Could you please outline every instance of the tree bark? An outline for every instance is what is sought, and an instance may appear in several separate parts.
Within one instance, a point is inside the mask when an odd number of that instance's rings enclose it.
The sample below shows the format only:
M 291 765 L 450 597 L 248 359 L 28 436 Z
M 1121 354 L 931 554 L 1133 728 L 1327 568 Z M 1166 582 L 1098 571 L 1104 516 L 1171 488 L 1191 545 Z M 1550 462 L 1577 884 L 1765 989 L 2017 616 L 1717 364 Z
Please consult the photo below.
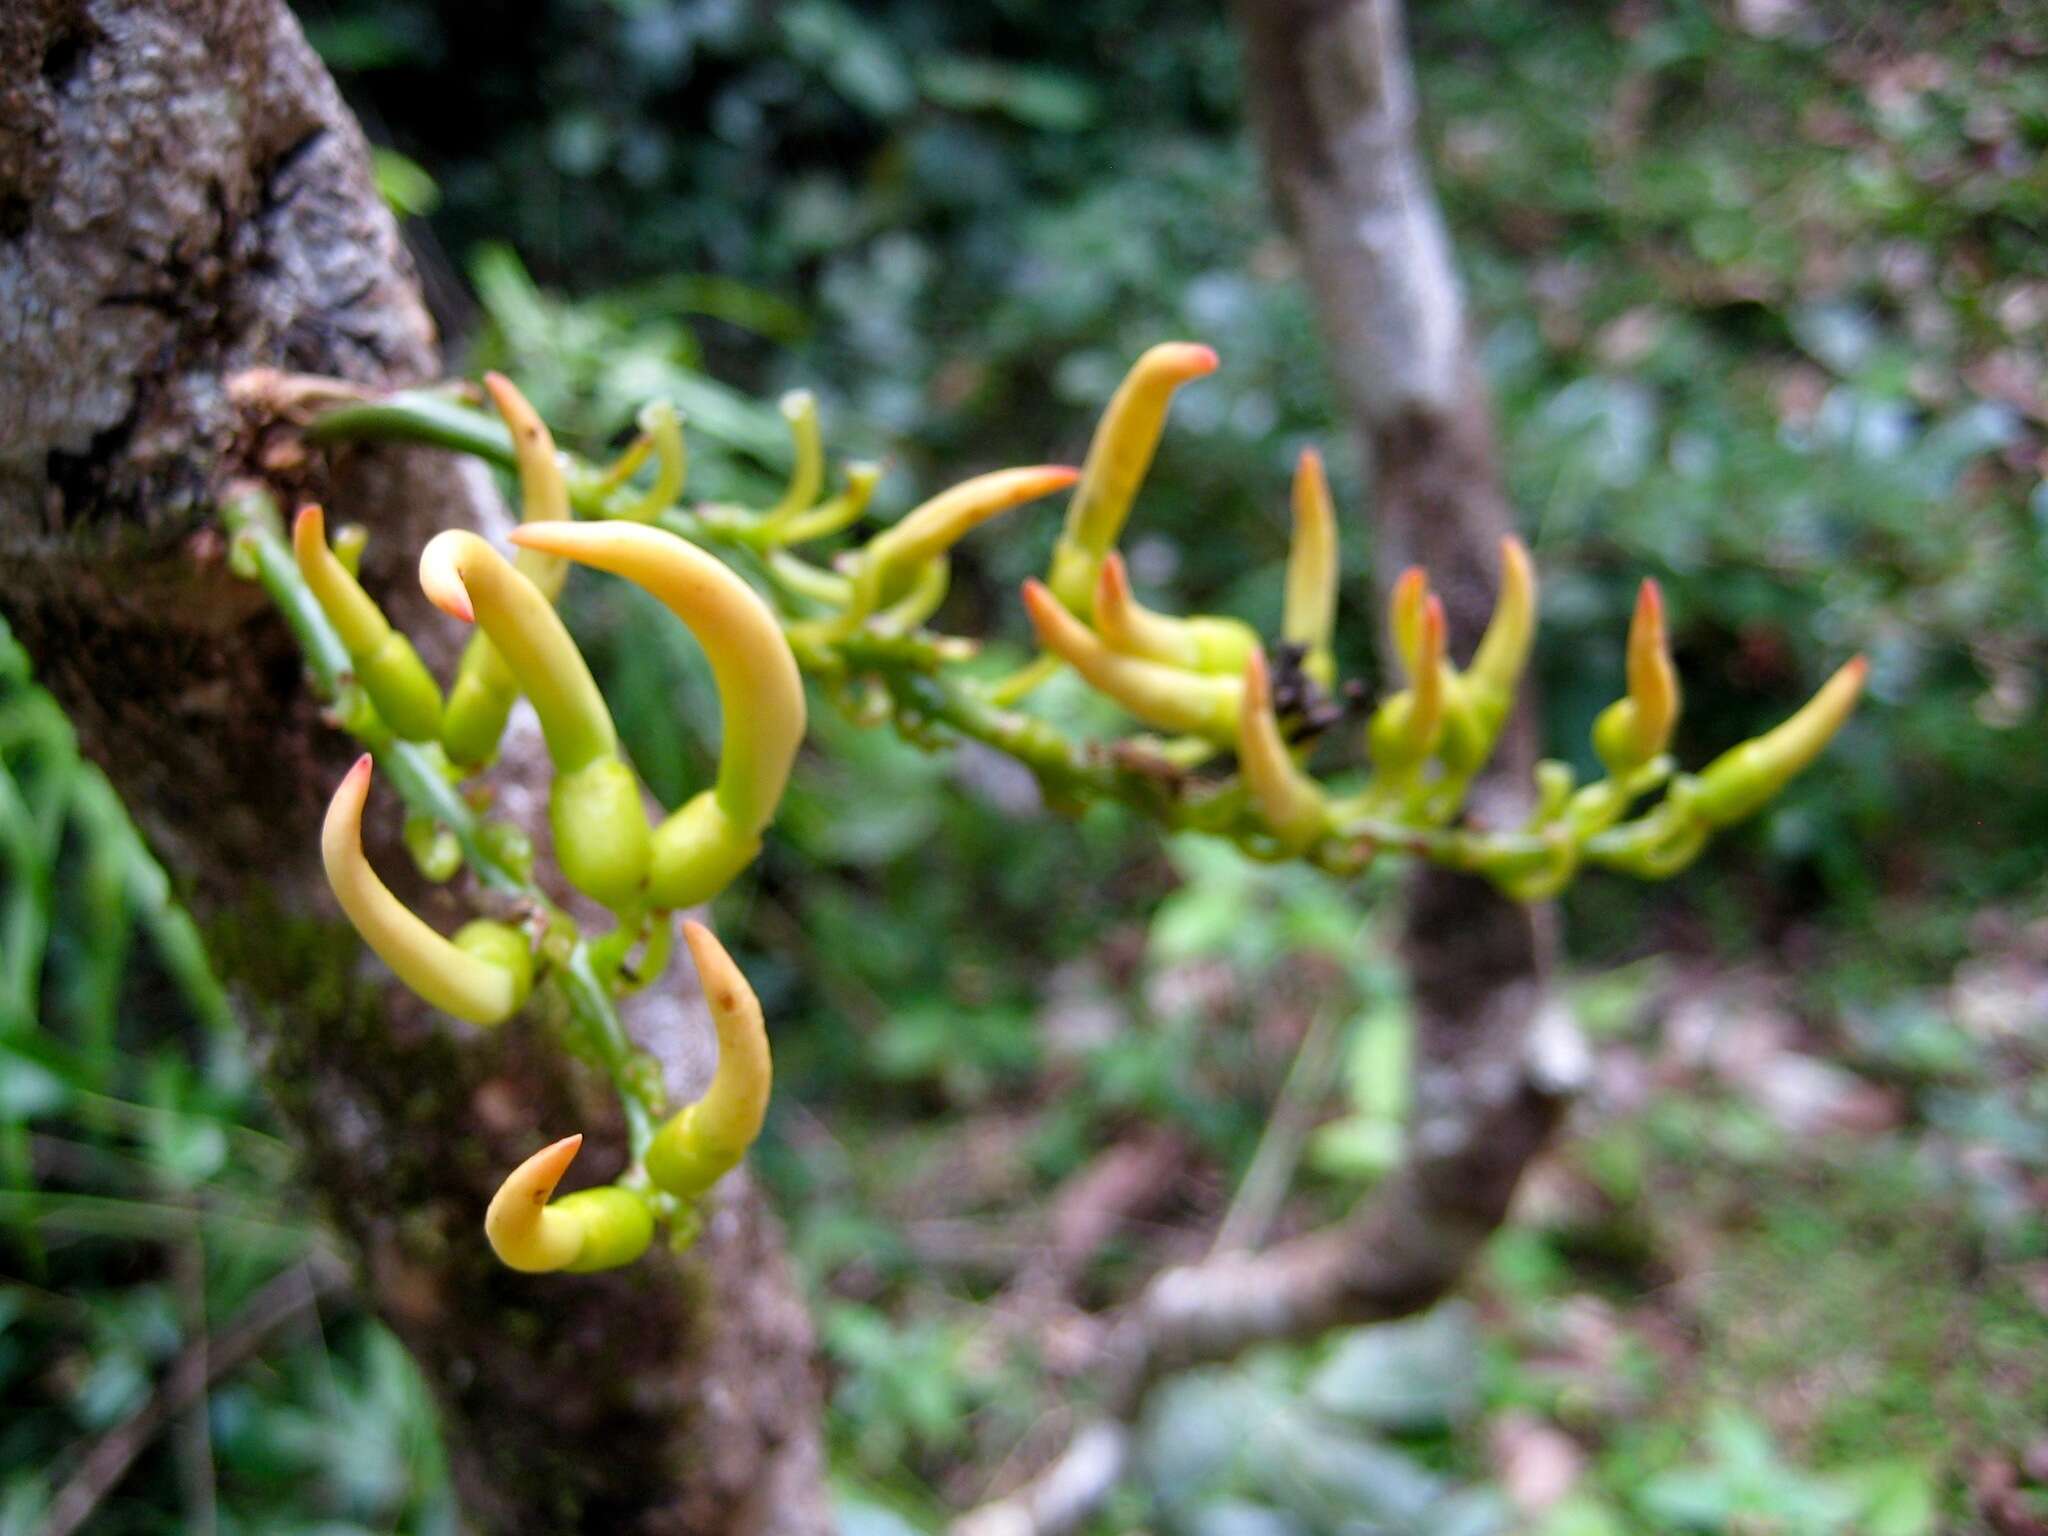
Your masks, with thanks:
M 1515 525 L 1502 485 L 1491 402 L 1476 363 L 1447 233 L 1418 143 L 1416 95 L 1399 0 L 1236 0 L 1248 91 L 1275 205 L 1301 257 L 1334 373 L 1370 470 L 1377 574 L 1383 591 L 1403 567 L 1421 564 L 1445 602 L 1453 655 L 1469 655 L 1489 618 L 1499 575 L 1499 542 Z M 1422 1210 L 1489 1228 L 1502 1216 L 1525 1161 L 1543 1144 L 1562 1106 L 1559 1052 L 1570 1052 L 1569 1026 L 1547 991 L 1554 941 L 1549 911 L 1517 905 L 1475 878 L 1424 867 L 1412 882 L 1404 945 L 1417 1018 L 1418 1070 L 1414 1155 L 1401 1177 Z M 1509 825 L 1526 815 L 1534 754 L 1533 711 L 1526 692 L 1495 761 L 1473 793 L 1475 815 Z
M 1228 1253 L 1159 1275 L 1110 1330 L 1106 1411 L 1085 1423 L 1061 1455 L 1020 1487 L 955 1522 L 955 1536 L 1068 1536 L 1096 1513 L 1130 1464 L 1136 1425 L 1153 1385 L 1174 1372 L 1235 1357 L 1257 1343 L 1311 1339 L 1332 1328 L 1408 1316 L 1448 1295 L 1505 1216 L 1522 1172 L 1546 1142 L 1586 1066 L 1575 1028 L 1547 985 L 1554 940 L 1548 912 L 1516 905 L 1482 881 L 1425 866 L 1413 879 L 1403 941 L 1417 1029 L 1417 1080 L 1408 1154 L 1401 1168 L 1341 1222 L 1255 1253 Z M 1514 525 L 1501 482 L 1490 400 L 1475 364 L 1447 236 L 1417 142 L 1414 88 L 1397 0 L 1235 0 L 1249 100 L 1277 210 L 1299 252 L 1340 389 L 1371 470 L 1376 569 L 1384 592 L 1402 567 L 1423 564 L 1446 605 L 1454 655 L 1470 654 L 1492 613 L 1501 541 Z M 1524 817 L 1534 755 L 1528 696 L 1473 797 L 1475 815 L 1509 824 Z
M 606 1178 L 624 1158 L 609 1088 L 565 1057 L 542 1018 L 480 1032 L 437 1015 L 397 987 L 340 921 L 318 867 L 322 806 L 353 751 L 310 700 L 293 643 L 257 588 L 232 578 L 210 510 L 232 475 L 264 468 L 373 530 L 364 579 L 442 664 L 460 637 L 428 613 L 409 574 L 421 544 L 437 527 L 503 520 L 489 476 L 442 455 L 377 451 L 302 462 L 246 422 L 229 381 L 243 370 L 273 366 L 386 386 L 434 376 L 440 359 L 398 231 L 373 191 L 360 131 L 280 0 L 14 0 L 0 18 L 0 585 L 6 617 L 179 882 L 245 1012 L 280 1116 L 299 1142 L 311 1192 L 355 1254 L 364 1293 L 414 1352 L 440 1403 L 465 1512 L 477 1530 L 815 1533 L 827 1530 L 810 1325 L 784 1263 L 779 1232 L 743 1176 L 727 1179 L 696 1248 L 604 1275 L 523 1277 L 498 1267 L 480 1233 L 483 1207 L 502 1174 L 544 1141 L 578 1128 L 592 1133 L 581 1166 Z M 707 1075 L 712 1045 L 692 998 L 651 998 L 628 1021 L 692 1091 Z M 370 856 L 443 931 L 486 902 L 478 891 L 407 883 L 392 798 L 374 796 Z M 525 821 L 545 853 L 545 760 L 529 717 L 520 718 L 495 777 L 500 809 Z

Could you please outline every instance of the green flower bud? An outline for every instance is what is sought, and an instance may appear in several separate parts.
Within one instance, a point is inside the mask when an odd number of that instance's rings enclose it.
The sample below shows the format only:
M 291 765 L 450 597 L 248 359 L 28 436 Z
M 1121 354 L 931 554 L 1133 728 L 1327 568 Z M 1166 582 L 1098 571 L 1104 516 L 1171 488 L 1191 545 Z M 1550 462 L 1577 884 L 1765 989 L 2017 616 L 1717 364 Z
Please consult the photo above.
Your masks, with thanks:
M 557 774 L 550 789 L 550 820 L 557 862 L 565 878 L 579 891 L 615 910 L 636 904 L 642 897 L 650 863 L 650 831 L 636 775 L 616 756 L 602 755 L 573 770 Z
M 456 948 L 506 972 L 513 980 L 513 1010 L 521 1007 L 530 996 L 533 988 L 535 967 L 532 947 L 526 934 L 513 926 L 492 920 L 479 918 L 466 924 L 453 935 L 452 942 Z
M 381 715 L 397 736 L 407 741 L 432 741 L 439 737 L 442 725 L 443 706 L 439 687 L 406 635 L 393 629 L 375 649 L 355 662 L 356 675 Z
M 706 790 L 693 797 L 654 830 L 648 881 L 649 900 L 658 908 L 672 909 L 700 904 L 719 894 L 758 855 L 762 836 L 730 820 L 714 790 Z

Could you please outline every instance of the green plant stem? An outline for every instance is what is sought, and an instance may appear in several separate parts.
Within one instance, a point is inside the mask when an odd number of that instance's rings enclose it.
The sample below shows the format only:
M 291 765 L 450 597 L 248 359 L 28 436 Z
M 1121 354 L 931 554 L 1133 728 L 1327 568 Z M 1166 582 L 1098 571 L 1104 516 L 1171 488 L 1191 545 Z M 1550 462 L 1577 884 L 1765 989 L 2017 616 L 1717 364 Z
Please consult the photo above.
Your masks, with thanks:
M 1191 830 L 1229 839 L 1250 857 L 1271 861 L 1301 858 L 1334 875 L 1355 876 L 1384 851 L 1407 854 L 1449 868 L 1507 881 L 1510 873 L 1555 861 L 1562 854 L 1596 863 L 1624 863 L 1636 821 L 1579 836 L 1567 829 L 1511 831 L 1435 825 L 1386 816 L 1382 804 L 1366 795 L 1335 800 L 1331 828 L 1304 852 L 1275 840 L 1238 781 L 1206 781 L 1135 743 L 1109 747 L 1072 741 L 1046 722 L 1005 707 L 1055 668 L 1043 659 L 993 688 L 949 670 L 972 644 L 923 632 L 897 635 L 779 609 L 801 669 L 831 682 L 867 677 L 879 681 L 897 725 L 913 741 L 934 743 L 947 733 L 985 745 L 1030 767 L 1050 802 L 1071 808 L 1103 800 L 1124 806 L 1170 830 Z M 514 464 L 510 440 L 501 422 L 440 392 L 409 390 L 325 410 L 306 431 L 312 442 L 375 439 L 429 444 L 476 455 L 505 467 Z M 771 546 L 760 523 L 728 512 L 703 516 L 676 508 L 658 518 L 661 528 L 716 551 L 760 578 L 777 595 L 793 592 L 811 601 L 830 603 L 842 578 Z M 572 504 L 580 515 L 599 518 L 628 514 L 634 491 L 580 458 L 566 454 Z

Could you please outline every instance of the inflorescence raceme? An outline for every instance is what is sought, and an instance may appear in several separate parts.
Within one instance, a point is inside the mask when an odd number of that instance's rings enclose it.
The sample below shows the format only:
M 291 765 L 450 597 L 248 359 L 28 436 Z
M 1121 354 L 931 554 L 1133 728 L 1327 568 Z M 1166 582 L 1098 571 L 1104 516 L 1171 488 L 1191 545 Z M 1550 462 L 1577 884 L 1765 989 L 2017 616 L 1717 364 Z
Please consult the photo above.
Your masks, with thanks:
M 301 510 L 287 548 L 263 497 L 240 497 L 227 508 L 239 568 L 262 580 L 293 626 L 339 723 L 370 749 L 334 793 L 322 856 L 342 909 L 398 977 L 434 1006 L 480 1026 L 503 1022 L 540 986 L 560 994 L 574 1040 L 611 1073 L 625 1109 L 634 1162 L 614 1184 L 550 1200 L 581 1141 L 574 1135 L 538 1151 L 505 1181 L 484 1223 L 495 1252 L 517 1270 L 601 1269 L 636 1259 L 665 1221 L 680 1244 L 696 1231 L 695 1206 L 759 1134 L 771 1076 L 766 1037 L 753 991 L 707 928 L 681 925 L 719 1033 L 719 1069 L 703 1097 L 673 1112 L 619 1022 L 613 999 L 660 973 L 676 910 L 710 901 L 757 857 L 805 730 L 804 671 L 860 719 L 886 718 L 920 745 L 972 738 L 1021 760 L 1056 805 L 1117 801 L 1163 824 L 1227 837 L 1249 853 L 1351 875 L 1388 849 L 1484 876 L 1519 900 L 1553 896 L 1587 863 L 1648 879 L 1670 877 L 1696 858 L 1713 832 L 1755 813 L 1816 757 L 1855 706 L 1866 666 L 1852 659 L 1795 716 L 1689 774 L 1667 752 L 1681 703 L 1657 585 L 1644 581 L 1628 637 L 1625 693 L 1596 722 L 1593 745 L 1605 776 L 1581 787 L 1563 762 L 1538 765 L 1534 812 L 1518 827 L 1471 825 L 1465 803 L 1505 729 L 1534 640 L 1538 583 L 1523 545 L 1502 541 L 1497 607 L 1476 651 L 1462 668 L 1447 653 L 1444 607 L 1419 567 L 1395 581 L 1387 620 L 1401 685 L 1368 715 L 1350 765 L 1322 778 L 1309 764 L 1343 719 L 1332 652 L 1338 584 L 1337 523 L 1319 455 L 1305 450 L 1295 472 L 1285 598 L 1274 645 L 1238 618 L 1160 613 L 1139 603 L 1117 547 L 1178 389 L 1218 366 L 1208 347 L 1168 342 L 1143 354 L 1109 403 L 1080 470 L 1054 464 L 998 471 L 955 485 L 823 564 L 802 551 L 850 533 L 865 517 L 880 469 L 851 462 L 830 495 L 816 402 L 803 391 L 782 400 L 796 467 L 770 507 L 682 503 L 688 468 L 680 414 L 657 401 L 621 458 L 603 469 L 558 451 L 532 406 L 500 376 L 484 384 L 497 421 L 445 391 L 337 400 L 331 380 L 306 387 L 312 440 L 394 438 L 463 449 L 518 471 L 523 513 L 511 557 L 466 530 L 440 533 L 421 552 L 420 582 L 437 608 L 476 627 L 447 694 L 354 577 L 361 536 L 328 538 L 319 508 Z M 725 735 L 715 782 L 655 824 L 588 666 L 552 607 L 573 562 L 641 585 L 688 625 L 711 662 Z M 996 514 L 1071 488 L 1048 576 L 1021 593 L 1041 656 L 1000 678 L 970 666 L 977 643 L 928 628 L 947 591 L 952 546 Z M 532 879 L 532 851 L 518 830 L 480 815 L 458 784 L 490 763 L 519 696 L 535 710 L 552 764 L 550 825 L 562 880 L 618 918 L 613 931 L 589 939 Z M 411 812 L 406 841 L 431 879 L 467 865 L 482 885 L 511 897 L 519 922 L 478 919 L 446 939 L 401 905 L 363 859 L 359 830 L 374 758 L 387 765 Z M 1154 733 L 1112 743 L 1077 741 L 1022 705 L 1065 667 Z

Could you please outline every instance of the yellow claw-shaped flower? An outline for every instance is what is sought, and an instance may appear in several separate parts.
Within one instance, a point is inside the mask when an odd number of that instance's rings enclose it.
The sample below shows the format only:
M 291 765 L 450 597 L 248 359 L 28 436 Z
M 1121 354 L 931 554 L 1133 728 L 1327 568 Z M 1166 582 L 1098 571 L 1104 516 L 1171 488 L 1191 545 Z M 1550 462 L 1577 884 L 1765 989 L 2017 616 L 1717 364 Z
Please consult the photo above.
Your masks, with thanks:
M 683 1198 L 699 1198 L 736 1165 L 759 1136 L 772 1087 L 772 1063 L 761 1006 L 753 989 L 717 938 L 700 923 L 686 921 L 682 927 L 718 1037 L 718 1061 L 712 1081 L 702 1097 L 670 1118 L 655 1135 L 645 1159 L 648 1174 L 659 1187 Z
M 498 653 L 487 633 L 479 631 L 466 646 L 449 692 L 441 729 L 442 744 L 454 762 L 468 766 L 482 765 L 494 756 L 520 689 L 516 673 Z M 569 516 L 569 493 L 559 454 L 544 422 L 516 386 L 499 373 L 487 373 L 483 381 L 486 392 L 510 432 L 521 491 L 522 517 L 530 521 Z M 558 598 L 566 577 L 566 565 L 542 556 L 521 554 L 514 565 L 550 604 Z
M 1297 851 L 1312 843 L 1328 826 L 1328 811 L 1321 788 L 1296 763 L 1282 735 L 1273 706 L 1268 670 L 1263 653 L 1255 652 L 1245 663 L 1238 747 L 1240 769 L 1264 820 L 1286 850 Z
M 420 581 L 431 602 L 458 620 L 478 624 L 507 662 L 538 714 L 552 759 L 559 770 L 570 770 L 617 749 L 616 731 L 600 691 L 560 617 L 536 586 L 480 536 L 465 530 L 445 530 L 429 541 L 420 558 Z
M 1249 626 L 1228 617 L 1208 616 L 1174 617 L 1147 610 L 1134 597 L 1122 557 L 1113 550 L 1104 557 L 1099 571 L 1093 610 L 1093 625 L 1107 647 L 1121 654 L 1195 672 L 1240 675 L 1249 657 L 1259 651 L 1258 635 Z
M 974 477 L 930 498 L 871 540 L 860 553 L 853 574 L 852 600 L 844 619 L 849 624 L 858 623 L 900 594 L 925 564 L 948 550 L 975 527 L 1006 510 L 1074 484 L 1081 471 L 1062 465 L 1040 465 L 997 471 Z
M 453 941 L 442 937 L 396 898 L 369 865 L 361 846 L 361 822 L 373 768 L 371 755 L 363 754 L 344 777 L 331 800 L 322 831 L 322 855 L 328 882 L 347 917 L 370 947 L 411 990 L 442 1011 L 479 1025 L 499 1024 L 517 1010 L 530 994 L 533 978 L 532 954 L 523 936 L 501 924 L 479 919 L 460 930 Z
M 492 372 L 484 374 L 483 387 L 510 432 L 522 498 L 521 521 L 553 521 L 570 516 L 570 500 L 565 473 L 551 433 L 542 419 L 517 386 L 502 374 Z
M 345 564 L 328 545 L 322 509 L 310 503 L 299 510 L 292 529 L 294 555 L 303 579 L 340 637 L 357 679 L 384 722 L 400 739 L 412 741 L 436 740 L 441 730 L 442 700 L 439 687 L 405 635 L 394 629 Z
M 1774 797 L 1825 748 L 1853 711 L 1867 677 L 1868 663 L 1860 654 L 1839 668 L 1800 710 L 1765 734 L 1730 749 L 1699 773 L 1689 805 L 1696 818 L 1714 827 L 1725 827 L 1746 818 Z
M 509 1175 L 491 1200 L 485 1216 L 485 1233 L 498 1259 L 512 1269 L 529 1273 L 598 1271 L 631 1263 L 647 1251 L 653 1237 L 653 1216 L 647 1201 L 634 1191 L 608 1186 L 581 1191 L 551 1202 L 550 1196 L 581 1148 L 581 1134 L 560 1139 L 532 1155 Z
M 1419 678 L 1425 608 L 1430 596 L 1426 572 L 1419 566 L 1410 566 L 1397 579 L 1389 599 L 1389 625 L 1395 652 L 1409 681 L 1413 683 Z
M 1445 664 L 1446 620 L 1441 598 L 1426 591 L 1426 584 L 1407 579 L 1420 574 L 1411 570 L 1397 588 L 1395 625 L 1398 647 L 1407 655 L 1403 624 L 1409 621 L 1399 605 L 1405 593 L 1420 592 L 1421 600 L 1410 630 L 1414 650 L 1407 667 L 1412 684 L 1376 709 L 1368 727 L 1368 749 L 1377 769 L 1398 781 L 1410 777 L 1435 751 L 1444 733 L 1447 671 Z
M 1023 600 L 1042 647 L 1071 665 L 1090 685 L 1144 722 L 1164 731 L 1195 734 L 1227 746 L 1237 739 L 1243 679 L 1194 673 L 1110 651 L 1098 635 L 1068 611 L 1047 586 L 1032 578 L 1023 584 Z
M 1505 536 L 1500 543 L 1501 575 L 1500 588 L 1492 616 L 1465 677 L 1503 702 L 1501 713 L 1511 704 L 1532 648 L 1536 622 L 1537 589 L 1534 568 L 1526 547 L 1517 537 Z
M 481 537 L 461 529 L 436 534 L 421 554 L 420 577 L 428 598 L 450 615 L 479 625 L 536 710 L 556 772 L 550 791 L 550 819 L 558 865 L 573 886 L 615 910 L 636 902 L 642 892 L 651 860 L 651 837 L 636 778 L 618 755 L 617 735 L 609 711 L 586 663 L 555 610 L 538 588 Z M 620 522 L 589 526 L 668 537 L 638 525 Z M 551 523 L 526 528 L 575 526 Z
M 716 782 L 664 821 L 655 832 L 647 895 L 659 908 L 691 905 L 713 897 L 758 853 L 761 834 L 775 815 L 806 725 L 805 697 L 796 663 L 774 613 L 752 588 L 716 558 L 664 530 L 634 524 L 557 522 L 522 526 L 511 535 L 518 544 L 626 577 L 647 590 L 692 629 L 710 663 L 720 702 L 724 738 Z
M 1314 447 L 1305 447 L 1298 458 L 1291 498 L 1293 521 L 1285 579 L 1282 638 L 1303 651 L 1302 671 L 1324 689 L 1334 686 L 1335 675 L 1332 645 L 1339 571 L 1338 542 L 1334 508 L 1321 455 Z
M 1662 753 L 1668 745 L 1679 714 L 1681 702 L 1677 675 L 1670 652 L 1660 589 L 1654 580 L 1645 578 L 1640 587 L 1627 641 L 1626 696 L 1605 709 L 1595 722 L 1592 740 L 1597 754 L 1613 776 L 1622 776 Z
M 1112 397 L 1096 429 L 1053 556 L 1048 583 L 1067 609 L 1085 619 L 1090 616 L 1098 565 L 1118 541 L 1136 493 L 1152 462 L 1173 394 L 1183 384 L 1213 372 L 1219 364 L 1215 351 L 1204 345 L 1172 341 L 1152 346 L 1137 360 Z

